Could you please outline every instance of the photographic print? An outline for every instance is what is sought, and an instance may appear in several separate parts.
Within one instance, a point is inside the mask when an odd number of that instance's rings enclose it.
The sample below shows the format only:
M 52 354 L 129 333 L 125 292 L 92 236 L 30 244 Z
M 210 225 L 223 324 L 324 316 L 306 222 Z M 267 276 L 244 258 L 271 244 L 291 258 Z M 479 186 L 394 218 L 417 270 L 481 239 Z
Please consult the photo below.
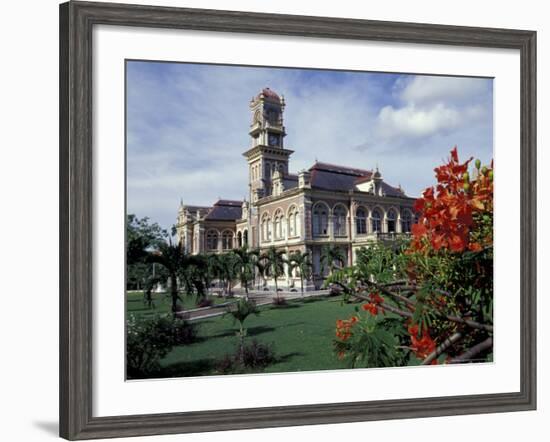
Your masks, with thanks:
M 126 379 L 143 379 L 493 362 L 493 79 L 416 74 L 126 60 Z

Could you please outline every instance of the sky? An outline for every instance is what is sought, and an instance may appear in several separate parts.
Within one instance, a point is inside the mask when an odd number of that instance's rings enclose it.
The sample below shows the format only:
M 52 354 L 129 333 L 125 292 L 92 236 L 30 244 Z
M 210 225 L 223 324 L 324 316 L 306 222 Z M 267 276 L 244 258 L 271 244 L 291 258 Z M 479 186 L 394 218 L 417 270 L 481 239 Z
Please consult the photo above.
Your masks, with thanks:
M 251 146 L 248 131 L 252 118 L 248 102 L 265 86 L 285 97 L 286 107 L 283 117 L 286 129 L 285 148 L 295 150 L 290 159 L 290 171 L 294 173 L 310 167 L 317 161 L 368 169 L 378 167 L 386 182 L 396 186 L 400 183 L 408 196 L 416 197 L 435 182 L 433 169 L 448 158 L 450 151 L 456 144 L 461 160 L 473 156 L 488 165 L 493 155 L 493 79 L 404 74 L 196 64 L 141 61 L 127 61 L 127 212 L 150 219 L 168 230 L 175 222 L 180 201 L 193 205 L 212 205 L 218 198 L 240 200 L 248 196 L 248 171 L 246 159 L 241 154 Z

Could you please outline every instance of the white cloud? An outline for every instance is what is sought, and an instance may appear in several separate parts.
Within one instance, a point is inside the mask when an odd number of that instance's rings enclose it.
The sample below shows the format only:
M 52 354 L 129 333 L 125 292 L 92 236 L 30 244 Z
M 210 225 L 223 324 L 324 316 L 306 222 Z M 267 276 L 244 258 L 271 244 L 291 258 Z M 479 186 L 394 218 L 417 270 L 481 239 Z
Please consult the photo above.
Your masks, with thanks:
M 486 96 L 488 92 L 486 82 L 482 81 L 478 78 L 453 77 L 437 76 L 416 76 L 400 81 L 396 86 L 396 90 L 400 99 L 408 103 L 417 104 L 442 103 L 451 101 L 455 103 L 467 103 L 477 99 L 481 96 Z
M 440 104 L 427 108 L 417 108 L 414 104 L 410 104 L 405 107 L 396 109 L 392 106 L 387 106 L 382 109 L 378 117 L 378 129 L 381 135 L 388 138 L 395 138 L 404 136 L 423 137 L 450 130 L 460 126 L 462 114 L 455 109 L 445 107 L 444 105 Z
M 211 205 L 218 196 L 229 199 L 242 199 L 247 193 L 247 163 L 241 155 L 249 145 L 248 129 L 251 117 L 248 105 L 250 98 L 262 88 L 268 86 L 286 96 L 285 122 L 288 133 L 285 145 L 295 151 L 290 160 L 291 172 L 310 166 L 316 160 L 372 169 L 377 163 L 391 184 L 401 183 L 411 196 L 418 195 L 422 189 L 433 182 L 433 167 L 440 163 L 456 143 L 462 155 L 476 155 L 490 159 L 492 148 L 492 96 L 489 82 L 482 80 L 416 76 L 391 77 L 385 74 L 344 74 L 335 81 L 318 72 L 305 74 L 300 70 L 211 67 L 198 70 L 181 63 L 163 68 L 161 73 L 138 70 L 129 78 L 128 139 L 128 211 L 139 216 L 148 216 L 168 228 L 174 221 L 181 196 L 188 204 Z

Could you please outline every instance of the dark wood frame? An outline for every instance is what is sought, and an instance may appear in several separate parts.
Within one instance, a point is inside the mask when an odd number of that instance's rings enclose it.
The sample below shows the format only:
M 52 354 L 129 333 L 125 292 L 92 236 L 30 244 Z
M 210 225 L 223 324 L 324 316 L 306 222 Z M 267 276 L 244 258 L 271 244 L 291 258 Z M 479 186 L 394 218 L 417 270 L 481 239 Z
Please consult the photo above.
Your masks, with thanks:
M 301 425 L 527 410 L 536 409 L 536 125 L 536 32 L 529 31 L 386 22 L 378 21 L 143 6 L 101 3 L 70 2 L 60 5 L 60 435 L 69 440 Z M 509 393 L 377 401 L 142 415 L 99 417 L 92 416 L 92 334 L 92 198 L 92 28 L 97 24 L 267 34 L 495 48 L 512 48 L 520 51 L 521 86 L 521 258 L 521 392 Z

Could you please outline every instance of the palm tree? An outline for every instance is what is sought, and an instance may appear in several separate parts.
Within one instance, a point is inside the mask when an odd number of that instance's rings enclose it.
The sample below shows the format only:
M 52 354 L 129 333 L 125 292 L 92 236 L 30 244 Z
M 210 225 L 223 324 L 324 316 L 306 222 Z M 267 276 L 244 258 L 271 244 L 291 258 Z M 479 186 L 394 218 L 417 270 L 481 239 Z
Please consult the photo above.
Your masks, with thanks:
M 274 281 L 276 294 L 279 300 L 278 283 L 277 281 L 278 277 L 284 275 L 284 264 L 288 262 L 284 257 L 284 250 L 278 250 L 272 246 L 267 251 L 264 255 L 269 273 L 273 277 Z
M 258 256 L 258 252 L 248 250 L 248 247 L 246 245 L 241 248 L 233 250 L 233 254 L 236 256 L 235 269 L 236 273 L 240 279 L 241 285 L 245 290 L 246 297 L 248 300 L 249 292 L 249 282 L 254 278 L 255 270 L 255 265 Z
M 154 308 L 154 304 L 152 294 L 152 292 L 156 285 L 160 283 L 164 283 L 164 278 L 158 276 L 152 275 L 145 280 L 144 287 L 144 303 L 150 308 Z
M 329 268 L 329 275 L 333 275 L 332 274 L 334 270 L 342 268 L 345 264 L 345 255 L 342 249 L 333 245 L 324 245 L 321 254 L 321 273 L 324 273 L 325 268 Z
M 259 255 L 257 251 L 258 257 L 254 264 L 257 271 L 260 277 L 258 285 L 258 289 L 260 289 L 260 282 L 262 282 L 265 287 L 266 283 L 267 261 L 267 259 L 265 255 Z
M 172 304 L 172 313 L 176 315 L 178 308 L 177 302 L 180 298 L 178 292 L 178 273 L 186 267 L 188 257 L 181 243 L 176 245 L 175 246 L 170 240 L 168 243 L 164 242 L 159 244 L 156 250 L 150 252 L 147 258 L 149 262 L 158 263 L 165 267 L 168 273 L 170 284 L 170 292 Z
M 234 253 L 226 253 L 218 256 L 220 268 L 219 266 L 219 275 L 223 285 L 224 290 L 230 297 L 232 294 L 232 288 L 233 282 L 236 277 L 235 267 L 237 258 Z
M 290 271 L 295 268 L 297 268 L 299 272 L 301 287 L 301 291 L 302 297 L 304 292 L 304 285 L 303 287 L 304 278 L 309 279 L 311 275 L 312 265 L 309 252 L 304 252 L 296 251 L 289 255 L 289 261 Z
M 238 302 L 228 307 L 227 312 L 233 316 L 234 320 L 239 323 L 239 332 L 236 334 L 239 338 L 239 342 L 240 346 L 239 351 L 239 356 L 241 364 L 243 364 L 244 352 L 244 339 L 246 335 L 246 331 L 244 328 L 244 322 L 249 315 L 253 314 L 258 315 L 259 313 L 256 304 L 253 300 L 249 300 L 245 298 L 241 298 Z

